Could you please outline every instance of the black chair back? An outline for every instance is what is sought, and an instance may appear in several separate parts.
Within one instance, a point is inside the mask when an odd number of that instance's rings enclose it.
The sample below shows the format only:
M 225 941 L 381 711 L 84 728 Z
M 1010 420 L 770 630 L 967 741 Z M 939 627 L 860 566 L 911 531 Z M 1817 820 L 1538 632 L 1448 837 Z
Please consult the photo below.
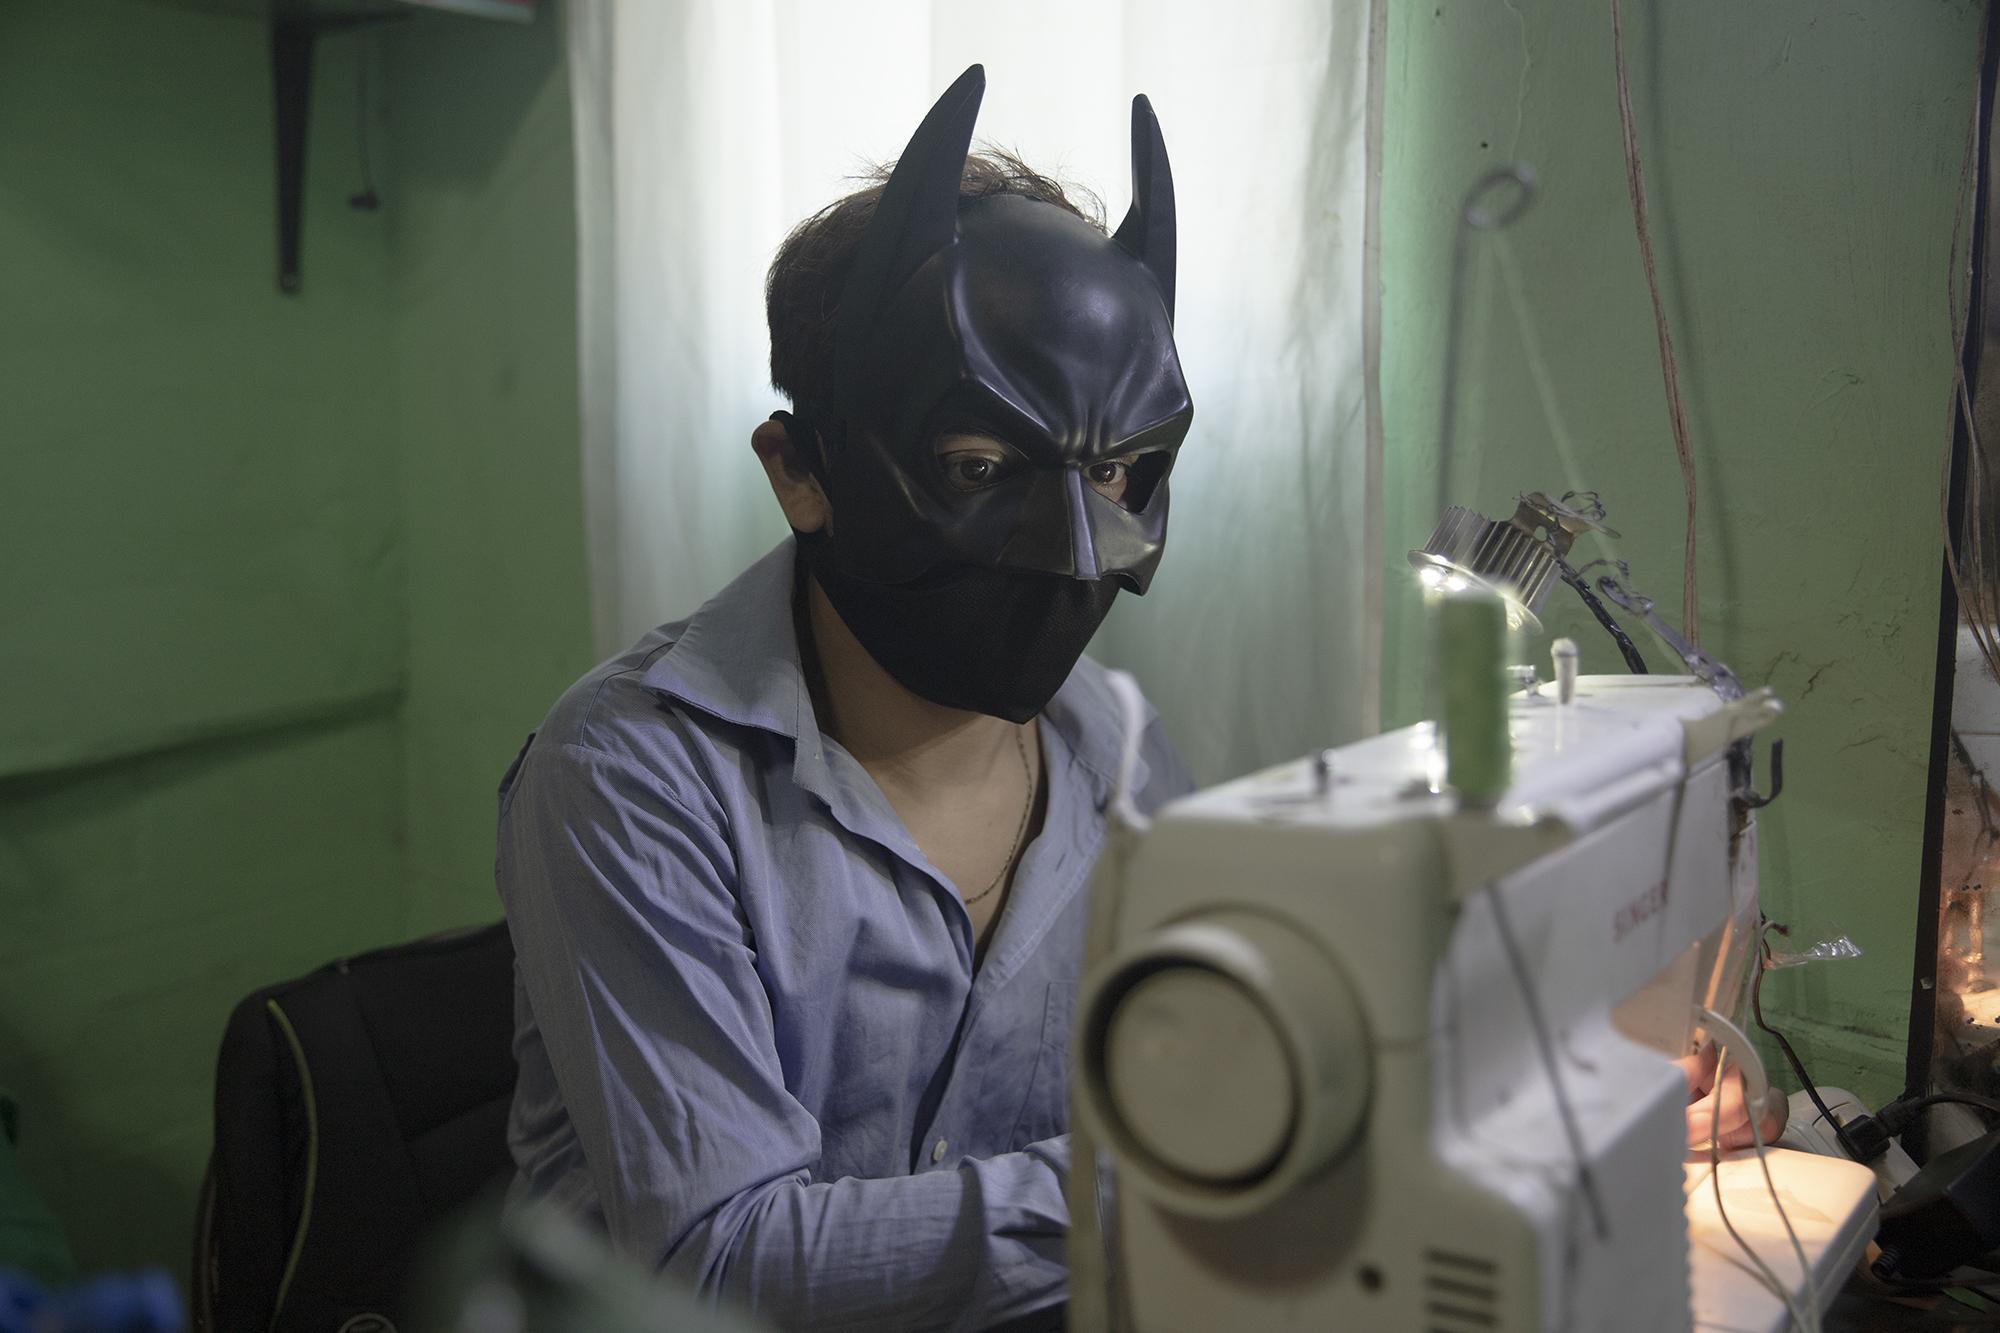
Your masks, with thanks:
M 514 1083 L 511 942 L 503 922 L 340 959 L 298 979 L 259 990 L 237 1005 L 227 1026 L 218 1062 L 214 1148 L 201 1195 L 191 1288 L 195 1333 L 388 1333 L 402 1323 L 412 1261 L 435 1224 L 479 1196 L 511 1170 L 505 1127 Z

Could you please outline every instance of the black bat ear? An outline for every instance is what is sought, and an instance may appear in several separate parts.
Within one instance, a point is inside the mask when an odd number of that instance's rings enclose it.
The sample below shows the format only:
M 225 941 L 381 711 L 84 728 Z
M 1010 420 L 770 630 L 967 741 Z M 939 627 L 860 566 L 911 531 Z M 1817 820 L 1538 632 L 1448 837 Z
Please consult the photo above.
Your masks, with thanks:
M 1170 317 L 1174 309 L 1176 254 L 1176 221 L 1171 171 L 1159 124 L 1146 96 L 1134 97 L 1132 115 L 1132 162 L 1133 192 L 1132 205 L 1112 238 L 1150 270 L 1160 286 Z
M 960 189 L 972 134 L 985 87 L 983 65 L 971 64 L 934 104 L 913 135 L 885 185 L 874 214 L 860 242 L 840 297 L 835 335 L 835 383 L 848 385 L 884 306 L 925 261 L 955 239 Z

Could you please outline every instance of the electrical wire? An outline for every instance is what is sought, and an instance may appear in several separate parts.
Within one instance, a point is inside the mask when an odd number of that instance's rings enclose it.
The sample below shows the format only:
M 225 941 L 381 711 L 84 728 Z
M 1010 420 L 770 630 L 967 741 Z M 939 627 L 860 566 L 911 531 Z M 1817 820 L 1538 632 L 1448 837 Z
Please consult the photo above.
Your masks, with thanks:
M 1769 1195 L 1783 1225 L 1802 1274 L 1802 1296 L 1804 1311 L 1812 1318 L 1808 1333 L 1818 1333 L 1821 1322 L 1818 1308 L 1817 1287 L 1814 1270 L 1780 1197 L 1769 1167 L 1767 1146 L 1763 1141 L 1758 1110 L 1751 1110 L 1748 1117 L 1757 1161 Z
M 1985 1097 L 1974 1094 L 1955 1092 L 1941 1092 L 1927 1095 L 1916 1100 L 1910 1107 L 1912 1113 L 1921 1111 L 1934 1105 L 1945 1104 L 1959 1104 L 1975 1107 L 2000 1116 L 2000 1100 Z
M 1698 615 L 1696 544 L 1697 485 L 1696 473 L 1670 329 L 1660 290 L 1652 245 L 1641 156 L 1635 129 L 1623 40 L 1619 0 L 1612 0 L 1611 9 L 1616 82 L 1627 182 L 1645 277 L 1652 304 L 1670 423 L 1683 484 L 1685 507 L 1682 634 L 1692 646 L 1700 647 Z
M 1765 1019 L 1761 1007 L 1761 987 L 1769 952 L 1767 934 L 1775 928 L 1780 934 L 1787 933 L 1783 926 L 1760 917 L 1755 958 L 1751 967 L 1750 1000 L 1753 1020 L 1757 1027 L 1773 1039 L 1824 1122 L 1832 1127 L 1839 1145 L 1851 1160 L 1866 1166 L 1868 1157 L 1852 1140 L 1845 1125 L 1830 1109 L 1788 1039 Z
M 1751 1104 L 1746 1081 L 1744 1104 L 1756 1157 L 1770 1200 L 1781 1221 L 1801 1271 L 1803 1305 L 1793 1300 L 1789 1287 L 1737 1231 L 1726 1210 L 1720 1185 L 1720 1110 L 1731 1048 L 1743 1050 L 1756 1059 L 1747 1037 L 1732 1021 L 1712 1011 L 1703 1010 L 1704 1022 L 1721 1029 L 1723 1036 L 1730 1039 L 1718 1043 L 1718 1055 L 1710 1113 L 1710 1177 L 1717 1213 L 1729 1235 L 1749 1257 L 1770 1289 L 1782 1299 L 1799 1333 L 1821 1333 L 1814 1272 L 1771 1175 L 1759 1120 L 1763 1108 Z M 1760 930 L 1744 987 L 1750 996 L 1759 988 L 1764 961 L 1761 948 L 1763 936 Z M 1747 1071 L 1751 1064 L 1739 1059 Z M 1738 995 L 1739 1005 L 1748 996 Z
M 1716 1069 L 1716 1089 L 1711 1106 L 1710 1145 L 1710 1182 L 1718 1215 L 1730 1237 L 1749 1259 L 1762 1283 L 1783 1301 L 1793 1325 L 1801 1333 L 1821 1333 L 1813 1308 L 1811 1268 L 1806 1265 L 1807 1305 L 1804 1309 L 1792 1298 L 1789 1287 L 1735 1227 L 1726 1210 L 1720 1183 L 1720 1121 L 1721 1088 L 1728 1069 L 1728 1052 L 1724 1049 L 1719 1051 Z M 1772 1196 L 1789 1234 L 1792 1228 L 1773 1187 Z M 1762 1161 L 1764 1151 L 1758 1138 L 1758 1158 Z M 1756 1114 L 1753 1110 L 1750 1114 L 1754 1136 Z
M 1762 1109 L 1745 1106 L 1758 1164 L 1773 1206 L 1780 1218 L 1802 1273 L 1802 1290 L 1805 1310 L 1811 1317 L 1811 1326 L 1802 1333 L 1819 1333 L 1820 1321 L 1814 1272 L 1771 1175 L 1759 1118 Z M 1744 995 L 1739 996 L 1739 1005 L 1747 998 L 1747 992 L 1758 986 L 1763 968 L 1761 952 L 1753 948 Z M 1734 1024 L 1723 1018 L 1722 1024 L 1748 1048 L 1748 1039 Z M 1718 1092 L 1715 1110 L 1719 1117 L 1721 1083 L 1718 1079 Z
M 1557 569 L 1562 580 L 1576 592 L 1601 625 L 1613 638 L 1629 670 L 1634 674 L 1648 674 L 1647 665 L 1629 636 L 1610 614 L 1589 587 L 1586 579 L 1563 558 L 1557 557 Z

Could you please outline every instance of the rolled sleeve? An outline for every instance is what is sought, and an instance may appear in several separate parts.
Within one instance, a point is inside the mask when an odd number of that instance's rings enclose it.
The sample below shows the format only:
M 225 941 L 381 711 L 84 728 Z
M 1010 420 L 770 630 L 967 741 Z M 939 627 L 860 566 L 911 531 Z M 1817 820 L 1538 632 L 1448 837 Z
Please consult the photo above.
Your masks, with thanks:
M 820 1181 L 820 1125 L 786 1087 L 769 997 L 757 970 L 756 940 L 740 904 L 730 840 L 720 819 L 632 760 L 572 743 L 532 746 L 503 805 L 497 870 L 525 999 L 613 1245 L 716 1297 L 725 1297 L 785 1326 L 824 1329 L 977 1328 L 1049 1305 L 1062 1297 L 1066 1139 L 914 1176 Z

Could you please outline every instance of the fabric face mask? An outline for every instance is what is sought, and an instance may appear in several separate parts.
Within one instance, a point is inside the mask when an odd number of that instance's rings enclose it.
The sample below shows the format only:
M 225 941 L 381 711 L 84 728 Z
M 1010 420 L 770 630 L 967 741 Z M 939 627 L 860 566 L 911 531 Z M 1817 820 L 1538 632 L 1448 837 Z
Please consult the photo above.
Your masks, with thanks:
M 937 704 L 1025 723 L 1038 715 L 1065 681 L 1108 612 L 1120 587 L 1114 579 L 1083 580 L 1040 572 L 955 565 L 902 585 L 873 583 L 846 573 L 832 557 L 831 540 L 823 533 L 798 534 L 799 551 L 837 613 L 878 664 L 910 692 Z

